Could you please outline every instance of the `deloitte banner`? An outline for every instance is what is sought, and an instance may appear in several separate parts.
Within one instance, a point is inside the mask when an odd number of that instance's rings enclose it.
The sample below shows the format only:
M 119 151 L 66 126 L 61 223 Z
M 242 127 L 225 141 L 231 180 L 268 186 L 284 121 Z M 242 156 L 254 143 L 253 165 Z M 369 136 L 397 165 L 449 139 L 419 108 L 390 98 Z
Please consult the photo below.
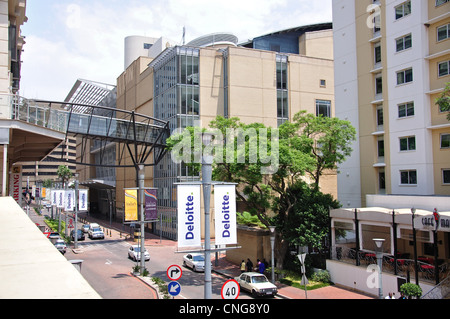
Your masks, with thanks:
M 201 198 L 200 195 L 200 185 L 177 185 L 178 220 L 178 247 L 201 247 L 201 228 L 200 205 Z
M 235 185 L 219 185 L 214 185 L 215 223 L 215 245 L 233 244 L 237 244 L 236 217 L 236 200 Z

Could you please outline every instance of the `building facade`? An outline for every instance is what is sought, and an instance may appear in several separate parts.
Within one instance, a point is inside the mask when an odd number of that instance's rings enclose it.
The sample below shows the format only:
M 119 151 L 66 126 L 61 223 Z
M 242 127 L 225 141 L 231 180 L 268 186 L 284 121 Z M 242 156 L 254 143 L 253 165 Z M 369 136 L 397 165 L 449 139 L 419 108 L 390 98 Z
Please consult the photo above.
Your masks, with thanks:
M 154 59 L 141 57 L 132 63 L 117 80 L 117 107 L 135 111 L 168 121 L 172 130 L 189 126 L 208 127 L 209 123 L 219 115 L 226 117 L 239 117 L 243 123 L 262 123 L 267 126 L 276 127 L 302 110 L 319 115 L 334 116 L 334 74 L 332 54 L 332 34 L 331 25 L 327 28 L 310 31 L 306 28 L 302 34 L 296 34 L 296 44 L 305 54 L 295 54 L 250 48 L 239 46 L 233 36 L 226 34 L 217 34 L 203 37 L 184 46 L 169 47 Z M 171 228 L 176 237 L 176 182 L 199 180 L 199 176 L 194 176 L 185 165 L 174 163 L 169 155 L 153 169 L 149 167 L 145 170 L 146 186 L 158 188 L 158 208 L 163 220 L 174 224 L 164 226 L 168 237 Z M 136 187 L 136 175 L 133 169 L 117 169 L 117 190 L 129 187 Z M 323 178 L 322 189 L 326 192 L 336 195 L 336 174 L 332 173 Z M 117 207 L 123 206 L 124 196 L 119 190 L 117 196 Z
M 338 198 L 344 207 L 365 207 L 367 194 L 391 195 L 433 195 L 450 196 L 450 124 L 446 117 L 448 113 L 440 111 L 434 100 L 444 91 L 446 83 L 450 82 L 449 64 L 450 56 L 449 41 L 450 31 L 450 3 L 444 0 L 352 1 L 333 1 L 333 18 L 335 74 L 336 117 L 349 120 L 357 130 L 357 140 L 354 144 L 352 156 L 340 166 L 338 177 Z

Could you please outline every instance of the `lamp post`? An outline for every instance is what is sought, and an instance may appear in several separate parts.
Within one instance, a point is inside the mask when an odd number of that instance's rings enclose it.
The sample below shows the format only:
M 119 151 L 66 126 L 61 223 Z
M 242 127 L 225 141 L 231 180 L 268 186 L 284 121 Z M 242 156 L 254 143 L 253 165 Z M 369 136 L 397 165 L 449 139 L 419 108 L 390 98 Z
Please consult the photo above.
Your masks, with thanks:
M 204 271 L 205 275 L 204 295 L 204 299 L 211 299 L 212 297 L 211 265 L 211 257 L 210 228 L 210 200 L 211 190 L 212 172 L 212 168 L 213 156 L 209 154 L 207 155 L 202 152 L 202 182 L 204 202 L 205 216 L 205 267 Z M 203 132 L 202 137 L 202 142 L 204 146 L 210 146 L 212 139 L 212 134 L 207 132 Z
M 416 285 L 419 285 L 418 270 L 417 251 L 416 232 L 415 226 L 414 222 L 416 209 L 415 208 L 411 208 L 412 218 L 413 237 L 414 256 L 414 261 L 415 277 Z
M 139 192 L 138 196 L 140 205 L 139 204 L 140 220 L 140 273 L 142 277 L 145 269 L 145 236 L 144 219 L 145 221 L 144 214 L 144 194 L 145 172 L 145 167 L 143 164 L 139 164 L 138 167 L 139 170 L 138 175 L 138 192 Z
M 382 278 L 382 255 L 383 257 L 382 251 L 382 247 L 385 240 L 386 239 L 377 238 L 373 239 L 375 243 L 377 248 L 376 250 L 376 254 L 378 269 L 379 276 L 378 281 L 378 287 L 379 299 L 383 299 L 383 295 Z
M 274 252 L 275 234 L 275 226 L 269 226 L 270 233 L 271 251 L 271 277 L 273 285 L 275 281 L 275 276 L 274 271 L 275 267 L 274 260 Z
M 74 175 L 75 179 L 74 183 L 75 185 L 75 193 L 74 204 L 75 212 L 74 231 L 74 249 L 77 249 L 78 247 L 78 230 L 77 226 L 78 212 L 78 208 L 79 188 L 79 173 L 75 173 Z

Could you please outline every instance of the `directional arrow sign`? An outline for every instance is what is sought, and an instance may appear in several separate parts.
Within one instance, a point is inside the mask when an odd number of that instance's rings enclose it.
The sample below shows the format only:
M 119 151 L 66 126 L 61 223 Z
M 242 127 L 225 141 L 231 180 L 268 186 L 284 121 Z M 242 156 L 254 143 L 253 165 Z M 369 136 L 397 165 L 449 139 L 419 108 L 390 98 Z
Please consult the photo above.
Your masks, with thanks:
M 180 279 L 182 275 L 182 270 L 180 266 L 176 265 L 172 265 L 168 267 L 167 272 L 166 272 L 169 279 L 175 281 Z
M 173 281 L 168 284 L 168 291 L 170 295 L 175 297 L 176 296 L 180 294 L 181 290 L 181 286 L 177 281 Z

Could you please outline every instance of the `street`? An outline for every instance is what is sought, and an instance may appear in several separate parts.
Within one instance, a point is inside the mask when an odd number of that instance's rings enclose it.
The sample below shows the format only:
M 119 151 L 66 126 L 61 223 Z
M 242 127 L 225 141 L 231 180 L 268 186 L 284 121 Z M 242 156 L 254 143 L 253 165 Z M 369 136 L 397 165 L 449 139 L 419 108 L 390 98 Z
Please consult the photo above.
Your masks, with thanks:
M 84 241 L 78 241 L 79 253 L 74 253 L 72 249 L 68 249 L 65 256 L 68 260 L 83 259 L 81 273 L 91 285 L 103 298 L 110 299 L 156 299 L 156 295 L 152 288 L 130 274 L 132 268 L 136 263 L 128 258 L 127 252 L 130 245 L 135 244 L 132 240 L 116 239 L 92 240 L 87 237 Z M 178 281 L 181 286 L 181 294 L 175 298 L 184 299 L 202 299 L 204 294 L 204 272 L 193 272 L 190 268 L 183 267 L 183 254 L 176 252 L 176 246 L 151 245 L 146 247 L 150 254 L 150 260 L 145 263 L 146 267 L 150 273 L 149 277 L 158 277 L 166 282 L 170 282 L 166 273 L 168 267 L 175 264 L 182 267 L 182 276 Z M 212 298 L 221 299 L 221 288 L 227 279 L 213 272 L 212 277 Z M 239 298 L 252 298 L 249 294 L 242 291 Z

